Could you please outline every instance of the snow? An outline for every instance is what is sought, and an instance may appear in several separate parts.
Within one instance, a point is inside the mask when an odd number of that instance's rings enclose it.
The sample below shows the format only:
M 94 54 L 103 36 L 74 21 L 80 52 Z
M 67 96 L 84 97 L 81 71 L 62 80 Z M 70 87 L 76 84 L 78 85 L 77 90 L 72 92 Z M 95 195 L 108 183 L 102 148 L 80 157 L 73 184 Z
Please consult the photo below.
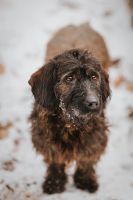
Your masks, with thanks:
M 9 121 L 13 123 L 12 129 L 10 128 L 8 136 L 0 140 L 0 200 L 22 200 L 26 199 L 37 200 L 66 200 L 70 199 L 83 200 L 133 200 L 133 125 L 132 121 L 128 116 L 128 108 L 133 106 L 133 92 L 128 91 L 126 87 L 126 82 L 118 87 L 114 87 L 114 80 L 122 74 L 128 81 L 133 81 L 133 60 L 132 56 L 133 48 L 133 30 L 131 26 L 130 13 L 125 0 L 113 0 L 109 1 L 105 0 L 72 0 L 74 1 L 66 0 L 1 0 L 0 3 L 0 63 L 4 65 L 6 69 L 6 73 L 0 76 L 0 122 L 4 124 Z M 36 154 L 35 150 L 33 149 L 30 137 L 30 125 L 28 121 L 28 117 L 31 111 L 33 99 L 28 82 L 30 75 L 44 63 L 44 57 L 47 43 L 53 33 L 61 27 L 71 23 L 78 24 L 87 21 L 104 36 L 111 56 L 114 58 L 121 58 L 120 66 L 109 69 L 112 94 L 112 98 L 107 107 L 107 116 L 110 123 L 110 131 L 108 147 L 105 154 L 102 158 L 97 167 L 100 185 L 100 189 L 96 194 L 92 194 L 76 189 L 72 181 L 73 166 L 68 170 L 69 178 L 69 183 L 67 184 L 66 191 L 61 194 L 47 195 L 42 193 L 41 186 L 44 179 L 46 169 L 46 165 L 43 161 L 41 156 Z M 8 170 L 3 167 L 6 161 L 11 161 L 11 169 Z

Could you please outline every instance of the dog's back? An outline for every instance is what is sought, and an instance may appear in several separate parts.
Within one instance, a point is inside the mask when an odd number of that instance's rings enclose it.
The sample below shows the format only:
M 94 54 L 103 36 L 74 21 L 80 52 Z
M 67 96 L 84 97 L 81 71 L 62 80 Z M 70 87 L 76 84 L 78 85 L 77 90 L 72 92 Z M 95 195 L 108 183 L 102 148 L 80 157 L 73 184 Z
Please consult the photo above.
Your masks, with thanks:
M 46 57 L 46 62 L 48 62 L 48 60 L 63 52 L 63 51 L 72 49 L 77 48 L 85 49 L 94 54 L 97 59 L 100 60 L 104 68 L 108 68 L 110 64 L 110 58 L 107 49 L 106 45 L 102 36 L 94 30 L 86 23 L 85 23 L 78 26 L 70 25 L 63 28 L 56 32 L 49 42 L 47 46 Z

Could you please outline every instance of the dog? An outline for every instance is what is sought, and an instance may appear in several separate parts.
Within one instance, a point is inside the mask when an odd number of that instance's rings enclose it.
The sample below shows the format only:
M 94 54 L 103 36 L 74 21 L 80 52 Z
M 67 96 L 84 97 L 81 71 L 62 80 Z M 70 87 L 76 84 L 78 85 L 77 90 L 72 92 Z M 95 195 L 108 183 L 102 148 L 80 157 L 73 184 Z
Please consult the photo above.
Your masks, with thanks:
M 95 166 L 104 152 L 107 145 L 108 133 L 108 126 L 104 112 L 107 102 L 110 97 L 109 77 L 105 68 L 96 56 L 86 50 L 77 48 L 67 50 L 56 56 L 50 60 L 42 67 L 34 73 L 31 76 L 29 81 L 35 100 L 34 106 L 30 118 L 32 125 L 31 129 L 32 137 L 32 142 L 38 153 L 42 154 L 43 157 L 48 166 L 45 180 L 42 186 L 44 192 L 50 194 L 64 192 L 67 180 L 67 176 L 65 171 L 71 162 L 76 161 L 76 169 L 73 177 L 75 185 L 78 189 L 86 190 L 91 193 L 96 192 L 99 186 L 95 170 Z

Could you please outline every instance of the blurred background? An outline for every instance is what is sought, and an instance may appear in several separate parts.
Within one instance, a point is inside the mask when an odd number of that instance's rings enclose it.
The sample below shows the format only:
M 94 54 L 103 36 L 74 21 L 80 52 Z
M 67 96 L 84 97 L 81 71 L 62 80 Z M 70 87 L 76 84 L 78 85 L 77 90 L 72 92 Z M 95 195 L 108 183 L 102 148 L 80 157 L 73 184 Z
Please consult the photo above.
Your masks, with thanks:
M 47 0 L 0 0 L 0 200 L 39 200 L 48 199 L 55 200 L 59 199 L 64 200 L 72 199 L 81 200 L 132 200 L 133 198 L 133 1 L 123 0 Z M 30 125 L 28 121 L 28 117 L 32 108 L 33 99 L 28 82 L 30 75 L 36 70 L 43 65 L 45 56 L 46 46 L 55 31 L 64 26 L 70 24 L 74 24 L 78 25 L 83 22 L 87 22 L 103 36 L 112 59 L 120 58 L 120 62 L 109 69 L 111 89 L 112 89 L 112 98 L 107 107 L 107 115 L 110 126 L 109 142 L 106 152 L 97 167 L 100 185 L 99 191 L 93 195 L 75 188 L 72 181 L 72 176 L 73 166 L 68 170 L 69 178 L 69 182 L 64 193 L 50 196 L 42 193 L 41 186 L 43 181 L 46 168 L 41 156 L 37 155 L 31 144 L 30 135 Z

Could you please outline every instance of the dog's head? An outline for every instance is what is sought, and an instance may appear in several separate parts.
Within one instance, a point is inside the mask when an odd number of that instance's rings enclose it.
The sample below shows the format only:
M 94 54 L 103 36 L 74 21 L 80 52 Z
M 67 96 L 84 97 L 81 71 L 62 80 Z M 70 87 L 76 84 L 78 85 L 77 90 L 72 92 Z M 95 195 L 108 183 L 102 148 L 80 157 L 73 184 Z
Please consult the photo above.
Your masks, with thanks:
M 107 73 L 103 69 L 98 61 L 90 54 L 86 51 L 81 50 L 77 49 L 67 51 L 60 55 L 56 57 L 32 75 L 28 83 L 32 86 L 32 91 L 37 102 L 44 107 L 50 110 L 57 110 L 61 109 L 63 114 L 68 118 L 73 119 L 74 117 L 79 118 L 87 115 L 90 116 L 94 114 L 98 114 L 105 106 L 108 98 L 110 95 L 110 91 L 108 77 Z

